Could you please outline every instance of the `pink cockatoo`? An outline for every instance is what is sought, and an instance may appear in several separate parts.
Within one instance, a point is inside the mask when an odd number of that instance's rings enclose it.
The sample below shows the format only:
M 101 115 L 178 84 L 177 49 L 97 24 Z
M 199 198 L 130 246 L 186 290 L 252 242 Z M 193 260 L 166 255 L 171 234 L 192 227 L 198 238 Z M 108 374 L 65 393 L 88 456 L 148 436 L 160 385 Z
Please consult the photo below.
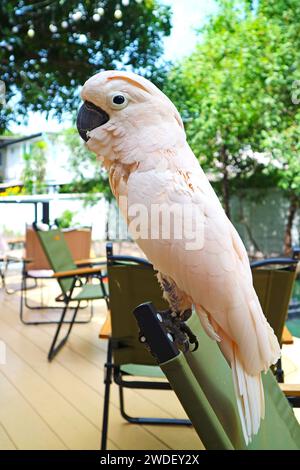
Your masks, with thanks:
M 188 246 L 187 234 L 177 238 L 172 230 L 169 237 L 155 236 L 140 237 L 136 241 L 159 273 L 159 277 L 172 310 L 181 313 L 194 306 L 203 328 L 209 337 L 218 342 L 220 349 L 231 367 L 238 408 L 246 445 L 257 432 L 265 411 L 261 372 L 266 370 L 280 358 L 280 347 L 272 329 L 265 318 L 253 286 L 251 270 L 245 248 L 237 232 L 227 217 L 214 191 L 187 142 L 181 117 L 172 102 L 151 82 L 133 73 L 113 71 L 106 71 L 95 75 L 84 84 L 81 94 L 84 103 L 79 111 L 77 123 L 80 134 L 87 143 L 88 148 L 96 153 L 108 171 L 112 190 L 117 200 L 127 199 L 127 209 L 123 212 L 129 224 L 131 220 L 130 208 L 143 205 L 149 215 L 154 206 L 188 206 L 188 222 L 201 233 L 195 246 Z M 163 221 L 159 218 L 158 227 Z

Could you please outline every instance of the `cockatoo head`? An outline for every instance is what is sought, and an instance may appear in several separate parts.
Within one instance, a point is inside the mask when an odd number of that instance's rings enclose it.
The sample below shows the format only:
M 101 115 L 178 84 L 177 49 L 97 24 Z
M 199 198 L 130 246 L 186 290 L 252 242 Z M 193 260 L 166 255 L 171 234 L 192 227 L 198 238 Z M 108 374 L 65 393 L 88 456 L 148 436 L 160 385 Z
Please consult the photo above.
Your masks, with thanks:
M 172 140 L 171 135 L 178 134 L 178 130 L 184 134 L 183 124 L 179 114 L 172 102 L 153 84 L 145 78 L 130 72 L 106 71 L 92 76 L 84 85 L 81 92 L 81 96 L 84 102 L 79 111 L 77 119 L 77 128 L 82 138 L 86 141 L 88 148 L 105 159 L 114 160 L 120 159 L 126 163 L 131 163 L 133 158 L 132 149 L 135 142 L 143 142 L 145 152 L 156 142 L 163 145 L 166 140 L 166 129 L 169 128 L 169 140 Z

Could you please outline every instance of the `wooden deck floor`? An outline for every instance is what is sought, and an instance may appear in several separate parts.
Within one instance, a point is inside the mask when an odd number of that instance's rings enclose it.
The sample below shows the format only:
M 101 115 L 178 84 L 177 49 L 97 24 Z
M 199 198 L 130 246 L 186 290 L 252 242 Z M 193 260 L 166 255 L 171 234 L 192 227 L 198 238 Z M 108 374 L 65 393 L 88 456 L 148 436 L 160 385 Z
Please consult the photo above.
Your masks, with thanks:
M 100 441 L 102 408 L 104 392 L 103 377 L 103 366 L 105 359 L 106 341 L 98 339 L 98 333 L 107 313 L 104 301 L 98 302 L 95 307 L 95 315 L 91 324 L 75 326 L 68 343 L 50 365 L 46 357 L 54 331 L 54 325 L 24 326 L 19 319 L 19 294 L 8 295 L 0 288 L 0 338 L 5 342 L 7 353 L 6 364 L 0 366 L 0 449 L 98 449 Z M 111 398 L 108 449 L 203 449 L 202 444 L 193 429 L 189 427 L 130 425 L 120 417 L 117 386 L 113 385 Z M 141 391 L 127 390 L 126 395 L 127 410 L 134 415 L 169 417 L 186 417 L 174 393 L 169 391 Z M 300 382 L 300 340 L 296 340 L 294 345 L 286 347 L 284 361 L 287 382 Z M 38 292 L 35 288 L 29 293 L 33 303 Z M 48 287 L 49 298 L 52 291 Z

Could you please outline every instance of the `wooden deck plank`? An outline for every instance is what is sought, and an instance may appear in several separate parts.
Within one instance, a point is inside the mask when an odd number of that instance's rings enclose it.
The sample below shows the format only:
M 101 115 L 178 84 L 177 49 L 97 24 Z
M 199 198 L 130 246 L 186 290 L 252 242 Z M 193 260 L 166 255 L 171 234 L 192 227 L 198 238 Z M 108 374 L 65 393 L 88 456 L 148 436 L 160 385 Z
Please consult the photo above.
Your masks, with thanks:
M 0 370 L 0 418 L 1 424 L 13 441 L 16 448 L 28 450 L 35 449 L 47 450 L 50 449 L 66 449 L 63 443 L 56 434 L 52 431 L 44 420 L 36 412 L 31 405 L 9 381 Z
M 7 433 L 2 424 L 0 422 L 0 450 L 16 450 L 17 448 L 16 446 L 10 437 Z
M 15 387 L 32 405 L 35 410 L 44 420 L 49 426 L 60 438 L 67 448 L 72 449 L 97 449 L 99 444 L 100 436 L 99 430 L 86 419 L 44 380 L 29 366 L 8 348 L 7 357 L 7 365 L 1 368 L 2 372 Z
M 48 363 L 44 350 L 39 348 L 31 342 L 19 332 L 15 332 L 0 319 L 0 325 L 1 331 L 4 335 L 8 344 L 12 346 L 17 354 L 21 354 L 24 361 L 33 367 L 35 372 L 39 375 L 53 388 L 72 405 L 75 409 L 89 420 L 91 424 L 97 427 L 99 435 L 100 433 L 100 419 L 101 415 L 99 394 L 77 378 L 65 368 L 55 361 L 51 364 Z M 98 446 L 100 437 L 97 435 L 98 441 Z M 115 447 L 117 443 L 112 443 Z
M 41 333 L 37 327 L 26 327 L 22 325 L 20 327 L 26 335 L 22 337 L 22 333 L 18 331 L 18 337 L 15 332 L 0 319 L 0 323 L 1 331 L 4 335 L 8 343 L 13 345 L 16 351 L 21 354 L 26 362 L 34 366 L 35 371 L 39 374 L 89 420 L 100 429 L 100 398 L 98 393 L 75 376 L 66 368 L 61 365 L 56 361 L 49 364 L 46 357 L 47 346 Z M 34 331 L 42 348 L 31 342 L 30 337 Z M 100 375 L 97 370 L 96 384 L 95 386 L 97 391 L 97 384 L 100 380 Z M 111 445 L 116 447 L 115 442 Z

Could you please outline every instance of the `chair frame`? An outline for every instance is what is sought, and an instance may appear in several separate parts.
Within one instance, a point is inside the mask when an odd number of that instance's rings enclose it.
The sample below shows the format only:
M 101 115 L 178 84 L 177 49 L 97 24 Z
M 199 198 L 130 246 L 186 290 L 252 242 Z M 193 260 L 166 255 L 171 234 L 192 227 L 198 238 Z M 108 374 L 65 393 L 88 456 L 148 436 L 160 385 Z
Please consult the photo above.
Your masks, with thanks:
M 162 381 L 153 382 L 141 380 L 124 380 L 123 377 L 129 375 L 122 372 L 121 367 L 114 364 L 113 357 L 113 351 L 118 345 L 114 339 L 110 337 L 108 341 L 106 362 L 104 366 L 105 368 L 104 380 L 105 388 L 102 425 L 101 450 L 106 450 L 107 446 L 108 423 L 109 417 L 109 408 L 110 388 L 113 382 L 119 387 L 120 412 L 122 417 L 129 423 L 152 425 L 180 425 L 191 426 L 191 421 L 187 419 L 167 418 L 135 417 L 129 416 L 125 410 L 124 388 L 156 390 L 172 390 L 170 385 L 167 381 L 161 382 Z M 149 269 L 153 269 L 153 265 L 145 259 L 133 256 L 119 255 L 113 255 L 113 243 L 107 243 L 106 248 L 107 262 L 107 266 L 129 262 L 149 267 Z
M 25 267 L 27 263 L 32 260 L 24 259 L 23 262 L 22 277 L 20 303 L 20 319 L 23 324 L 27 325 L 54 324 L 58 324 L 60 320 L 25 320 L 24 315 L 24 306 L 28 309 L 35 311 L 46 310 L 59 310 L 61 306 L 49 305 L 43 305 L 35 306 L 28 304 L 27 291 L 33 289 L 37 287 L 37 280 L 49 280 L 53 279 L 53 275 L 43 276 L 39 275 L 38 277 L 30 276 L 27 271 Z M 93 307 L 91 304 L 91 311 L 88 319 L 84 320 L 76 320 L 74 324 L 85 324 L 90 322 L 93 316 Z M 55 302 L 65 302 L 65 298 L 64 294 L 60 294 L 55 298 Z M 34 280 L 34 285 L 29 287 L 27 286 L 27 282 L 28 278 Z M 92 261 L 86 264 L 91 267 L 95 265 Z M 79 308 L 81 309 L 79 310 L 87 308 L 88 305 Z M 77 307 L 70 307 L 70 309 L 74 309 Z M 69 324 L 69 321 L 64 322 Z
M 258 268 L 275 265 L 286 266 L 285 270 L 291 271 L 295 271 L 297 265 L 299 261 L 295 255 L 295 251 L 293 258 L 285 257 L 269 258 L 251 262 L 250 266 L 252 270 Z M 275 374 L 276 378 L 279 383 L 284 383 L 284 372 L 282 366 L 282 361 L 280 356 L 277 362 L 275 368 Z
M 68 293 L 64 295 L 62 300 L 65 304 L 62 310 L 61 318 L 57 323 L 57 328 L 52 341 L 48 354 L 48 360 L 51 361 L 57 354 L 64 345 L 68 339 L 74 324 L 77 323 L 86 323 L 91 320 L 92 312 L 89 320 L 84 322 L 80 321 L 76 322 L 75 321 L 80 306 L 81 300 L 78 301 L 70 321 L 65 321 L 65 317 L 69 307 L 69 303 L 75 299 L 72 297 L 75 287 L 83 286 L 82 278 L 86 278 L 86 283 L 90 277 L 97 278 L 99 281 L 103 295 L 103 299 L 107 301 L 107 296 L 103 280 L 103 276 L 101 271 L 101 267 L 96 267 L 94 268 L 84 268 L 62 272 L 54 273 L 53 278 L 61 279 L 73 278 L 72 285 Z M 64 337 L 57 344 L 58 337 L 63 324 L 68 324 L 68 328 Z

